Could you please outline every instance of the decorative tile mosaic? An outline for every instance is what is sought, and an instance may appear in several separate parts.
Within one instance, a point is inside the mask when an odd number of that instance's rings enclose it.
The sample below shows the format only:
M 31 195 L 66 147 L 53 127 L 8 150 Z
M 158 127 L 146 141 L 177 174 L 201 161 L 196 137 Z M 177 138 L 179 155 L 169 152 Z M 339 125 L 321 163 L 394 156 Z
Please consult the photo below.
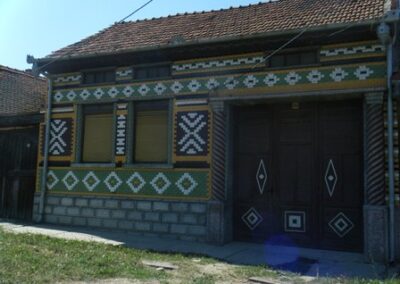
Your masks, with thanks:
M 202 70 L 207 69 L 212 69 L 229 67 L 240 66 L 247 67 L 244 65 L 252 65 L 262 63 L 265 58 L 261 55 L 232 58 L 221 60 L 208 60 L 186 63 L 181 63 L 173 64 L 172 67 L 173 72 L 177 73 L 181 72 L 190 71 Z
M 83 193 L 102 194 L 116 194 L 133 195 L 153 197 L 183 197 L 208 198 L 209 194 L 209 171 L 205 170 L 153 170 L 107 169 L 61 168 L 51 167 L 48 172 L 46 185 L 49 192 L 58 193 L 63 193 L 67 192 L 85 194 Z
M 327 49 L 322 49 L 320 52 L 320 56 L 323 57 L 334 57 L 346 55 L 364 54 L 367 53 L 382 53 L 385 51 L 385 47 L 383 45 L 379 44 L 371 44 L 367 45 L 361 45 L 350 47 L 343 47 Z
M 273 91 L 283 87 L 298 87 L 300 91 L 306 86 L 312 86 L 317 89 L 327 89 L 323 84 L 330 83 L 331 88 L 340 88 L 342 83 L 354 82 L 357 88 L 356 82 L 372 80 L 380 80 L 384 81 L 385 73 L 385 62 L 377 63 L 314 68 L 285 71 L 267 72 L 261 72 L 245 75 L 247 76 L 229 76 L 205 77 L 194 79 L 182 79 L 129 84 L 130 85 L 122 84 L 113 86 L 58 90 L 53 93 L 54 103 L 63 103 L 96 102 L 137 97 L 154 97 L 172 95 L 176 95 L 201 94 L 208 93 L 216 88 L 220 91 L 244 91 L 257 88 L 263 88 L 262 91 Z
M 208 154 L 209 140 L 209 115 L 208 111 L 181 111 L 176 113 L 176 126 L 175 148 L 177 156 L 204 156 Z
M 49 151 L 49 156 L 67 156 L 71 155 L 72 149 L 72 118 L 59 118 L 51 120 L 50 128 Z
M 127 119 L 127 115 L 125 114 L 118 114 L 116 120 L 117 126 L 116 124 L 116 129 L 115 150 L 115 155 L 117 156 L 121 156 L 125 155 L 126 149 L 126 137 Z
M 133 79 L 133 69 L 130 67 L 125 67 L 121 68 L 118 68 L 116 71 L 115 76 L 117 81 L 122 81 L 129 80 Z
M 62 85 L 79 84 L 82 78 L 81 74 L 79 73 L 75 73 L 73 74 L 63 75 L 54 77 L 53 80 L 53 84 L 58 86 Z

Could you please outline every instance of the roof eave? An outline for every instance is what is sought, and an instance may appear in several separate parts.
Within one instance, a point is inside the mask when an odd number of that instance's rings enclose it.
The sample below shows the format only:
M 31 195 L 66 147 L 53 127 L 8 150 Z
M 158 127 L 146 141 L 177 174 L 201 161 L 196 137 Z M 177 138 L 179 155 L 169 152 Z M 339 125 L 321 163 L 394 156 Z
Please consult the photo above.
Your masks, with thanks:
M 124 54 L 132 53 L 145 52 L 161 49 L 166 49 L 203 44 L 212 44 L 228 42 L 232 41 L 253 39 L 294 34 L 307 30 L 307 32 L 314 32 L 338 29 L 347 28 L 359 27 L 373 25 L 379 23 L 379 19 L 370 19 L 370 20 L 359 22 L 355 22 L 339 23 L 323 25 L 306 28 L 301 28 L 295 29 L 274 31 L 249 35 L 231 36 L 227 36 L 215 38 L 208 38 L 184 42 L 176 44 L 170 44 L 156 45 L 120 50 L 122 51 L 104 52 L 99 52 L 81 55 L 60 57 L 49 57 L 37 59 L 38 67 L 42 66 L 51 62 L 52 61 L 66 61 L 80 59 L 88 59 L 100 56 L 104 56 Z M 42 71 L 46 71 L 45 67 Z

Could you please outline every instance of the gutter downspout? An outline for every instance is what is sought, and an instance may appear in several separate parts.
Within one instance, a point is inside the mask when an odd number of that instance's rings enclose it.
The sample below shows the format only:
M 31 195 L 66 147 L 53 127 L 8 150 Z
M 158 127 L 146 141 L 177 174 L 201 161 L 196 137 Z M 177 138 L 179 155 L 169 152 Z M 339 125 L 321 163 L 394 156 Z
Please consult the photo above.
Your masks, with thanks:
M 43 165 L 41 176 L 40 198 L 39 205 L 39 216 L 38 220 L 39 223 L 43 221 L 44 206 L 45 200 L 45 196 L 47 180 L 48 164 L 49 148 L 50 126 L 51 119 L 52 93 L 52 79 L 48 77 L 48 83 L 49 87 L 48 92 L 48 102 L 46 114 L 45 126 L 45 133 Z
M 388 244 L 389 253 L 388 257 L 389 263 L 394 262 L 395 256 L 395 215 L 394 208 L 395 210 L 394 173 L 394 157 L 393 134 L 393 128 L 394 124 L 393 119 L 393 102 L 392 85 L 391 81 L 393 70 L 393 39 L 391 36 L 390 26 L 383 21 L 378 27 L 377 32 L 378 37 L 386 49 L 387 69 L 387 124 L 388 164 L 388 177 L 389 199 L 389 233 Z
M 387 115 L 388 135 L 387 139 L 388 145 L 388 171 L 389 179 L 388 183 L 389 187 L 389 261 L 390 263 L 394 262 L 395 256 L 395 195 L 394 184 L 395 180 L 394 175 L 394 157 L 393 134 L 393 94 L 391 80 L 391 75 L 393 70 L 392 65 L 393 54 L 392 49 L 392 44 L 387 44 L 387 56 L 388 84 L 387 107 Z

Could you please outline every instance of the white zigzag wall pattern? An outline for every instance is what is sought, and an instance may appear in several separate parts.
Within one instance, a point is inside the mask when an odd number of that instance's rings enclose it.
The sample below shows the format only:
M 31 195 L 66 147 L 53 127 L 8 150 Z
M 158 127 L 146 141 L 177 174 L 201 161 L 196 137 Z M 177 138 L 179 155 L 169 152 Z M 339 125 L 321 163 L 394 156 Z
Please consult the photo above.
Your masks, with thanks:
M 178 121 L 178 139 L 177 143 L 179 152 L 189 155 L 194 155 L 201 154 L 207 151 L 207 131 L 203 132 L 208 129 L 206 129 L 208 121 L 207 112 L 189 112 L 185 113 L 180 113 Z M 201 132 L 206 133 L 201 135 Z
M 125 155 L 126 145 L 126 116 L 124 115 L 118 115 L 117 118 L 117 123 L 116 132 L 117 130 L 116 137 L 116 155 Z
M 49 149 L 50 155 L 58 156 L 62 155 L 66 153 L 67 144 L 65 140 L 64 142 L 63 136 L 68 130 L 67 121 L 58 119 L 55 119 L 51 121 L 50 132 L 50 138 L 49 145 L 50 145 Z

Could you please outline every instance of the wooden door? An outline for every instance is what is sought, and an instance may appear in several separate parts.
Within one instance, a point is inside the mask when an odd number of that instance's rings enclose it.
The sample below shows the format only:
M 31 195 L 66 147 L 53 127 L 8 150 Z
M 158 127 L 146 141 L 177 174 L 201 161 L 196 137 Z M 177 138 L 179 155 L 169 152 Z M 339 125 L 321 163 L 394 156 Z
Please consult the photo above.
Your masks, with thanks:
M 0 131 L 0 151 L 1 155 L 0 164 L 0 217 L 3 218 L 17 219 L 29 221 L 32 217 L 33 198 L 35 187 L 35 174 L 37 157 L 38 127 L 29 127 L 24 129 Z
M 274 237 L 284 235 L 292 240 L 294 245 L 309 247 L 344 250 L 360 250 L 362 246 L 362 175 L 361 104 L 357 101 L 347 101 L 336 103 L 300 103 L 298 108 L 288 104 L 263 105 L 243 108 L 236 110 L 234 182 L 234 232 L 236 240 L 267 242 Z

